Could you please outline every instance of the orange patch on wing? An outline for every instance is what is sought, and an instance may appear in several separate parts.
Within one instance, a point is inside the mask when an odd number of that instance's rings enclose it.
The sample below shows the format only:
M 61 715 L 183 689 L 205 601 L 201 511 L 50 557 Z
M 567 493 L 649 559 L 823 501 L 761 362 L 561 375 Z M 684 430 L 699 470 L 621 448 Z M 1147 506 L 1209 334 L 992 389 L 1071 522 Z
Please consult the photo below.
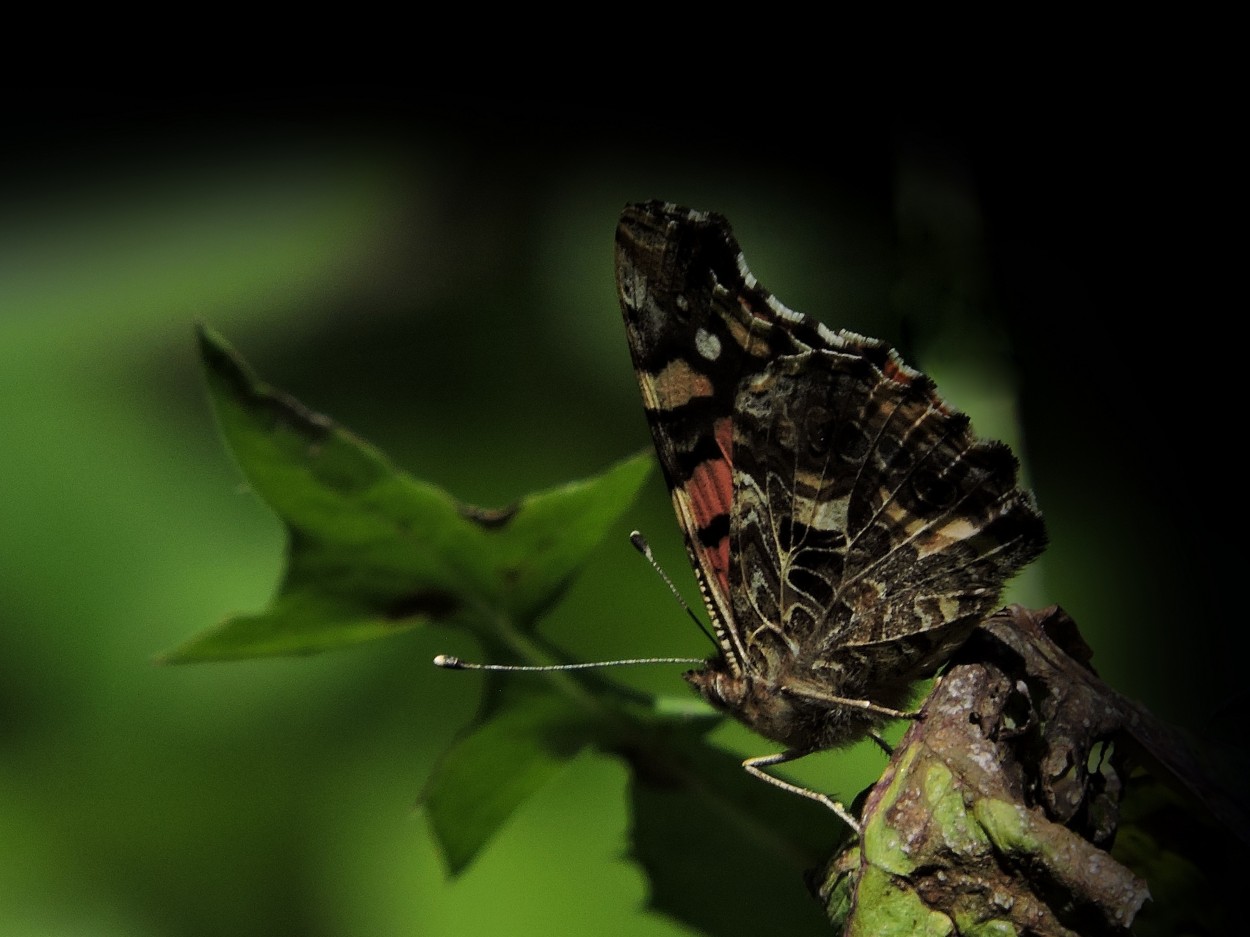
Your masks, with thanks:
M 723 458 L 706 460 L 694 469 L 684 487 L 696 530 L 701 529 L 722 515 L 729 515 L 732 506 L 733 494 L 732 464 L 730 460 L 732 440 L 732 422 L 723 418 L 716 422 L 714 430 Z M 720 587 L 727 596 L 729 589 L 729 538 L 726 534 L 716 545 L 696 547 L 706 555 L 706 567 L 715 577 Z
M 668 364 L 662 371 L 649 375 L 654 398 L 646 403 L 652 407 L 658 409 L 672 409 L 680 406 L 695 398 L 713 396 L 713 387 L 709 378 L 691 368 L 689 364 L 679 359 Z

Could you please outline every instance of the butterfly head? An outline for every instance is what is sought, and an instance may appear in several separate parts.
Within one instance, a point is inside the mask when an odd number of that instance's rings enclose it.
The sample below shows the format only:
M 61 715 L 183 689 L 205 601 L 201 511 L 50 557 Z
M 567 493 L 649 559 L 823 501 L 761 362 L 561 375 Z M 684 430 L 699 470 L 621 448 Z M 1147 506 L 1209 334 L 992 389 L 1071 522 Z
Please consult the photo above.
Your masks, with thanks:
M 682 676 L 713 707 L 731 715 L 765 737 L 794 748 L 804 749 L 823 746 L 820 716 L 803 703 L 763 678 L 732 672 L 722 657 L 710 660 L 706 669 L 688 671 Z
M 722 658 L 713 658 L 704 669 L 686 671 L 682 676 L 709 704 L 722 711 L 733 712 L 741 708 L 749 693 L 749 687 L 753 681 L 748 677 L 730 672 L 725 666 Z

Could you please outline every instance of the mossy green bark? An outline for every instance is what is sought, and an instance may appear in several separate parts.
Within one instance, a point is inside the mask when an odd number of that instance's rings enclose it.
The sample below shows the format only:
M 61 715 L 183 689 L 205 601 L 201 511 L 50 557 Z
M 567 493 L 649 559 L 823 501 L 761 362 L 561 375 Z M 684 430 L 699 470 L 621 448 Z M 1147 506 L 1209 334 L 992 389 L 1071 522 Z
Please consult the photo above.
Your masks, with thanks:
M 1089 751 L 1129 725 L 1130 715 L 1081 662 L 1066 655 L 1026 612 L 993 619 L 937 684 L 923 707 L 923 718 L 910 728 L 863 806 L 861 843 L 833 860 L 820 889 L 832 921 L 848 935 L 958 934 L 985 937 L 1026 934 L 1036 937 L 1092 937 L 1124 935 L 1149 894 L 1146 883 L 1110 856 L 1105 828 L 1090 821 L 1089 803 L 1106 808 L 1106 772 L 1086 770 Z M 1038 775 L 1037 764 L 1055 759 L 1062 748 L 1066 765 L 1082 767 L 1057 775 Z M 1062 784 L 1064 813 L 1047 807 Z

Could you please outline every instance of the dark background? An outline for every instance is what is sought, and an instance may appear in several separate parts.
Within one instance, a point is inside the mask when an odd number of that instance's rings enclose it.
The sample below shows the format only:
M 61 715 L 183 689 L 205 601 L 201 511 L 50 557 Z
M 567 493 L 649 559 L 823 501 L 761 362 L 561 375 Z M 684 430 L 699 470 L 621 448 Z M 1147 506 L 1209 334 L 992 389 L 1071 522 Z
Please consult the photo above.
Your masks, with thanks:
M 412 472 L 489 506 L 596 471 L 649 443 L 615 303 L 611 248 L 616 216 L 624 202 L 657 197 L 727 214 L 759 279 L 792 308 L 893 342 L 988 434 L 1017 445 L 1049 525 L 1053 546 L 1008 595 L 1034 605 L 1061 603 L 1078 621 L 1108 682 L 1195 731 L 1239 692 L 1242 503 L 1238 415 L 1241 295 L 1233 289 L 1240 212 L 1230 137 L 1217 103 L 1159 78 L 1070 89 L 931 88 L 927 96 L 758 99 L 684 85 L 586 102 L 561 96 L 438 98 L 386 88 L 168 96 L 63 92 L 17 101 L 0 186 L 0 561 L 0 931 L 53 933 L 76 925 L 125 934 L 551 933 L 674 934 L 677 925 L 639 912 L 646 884 L 624 860 L 623 768 L 585 755 L 520 814 L 492 850 L 458 882 L 446 882 L 414 802 L 432 760 L 473 711 L 476 683 L 427 667 L 434 652 L 474 653 L 459 634 L 413 634 L 327 658 L 157 669 L 150 656 L 231 613 L 263 606 L 281 569 L 281 533 L 221 450 L 201 388 L 191 324 L 201 319 L 224 333 L 267 379 L 360 432 Z M 579 658 L 705 652 L 624 540 L 631 526 L 645 529 L 671 572 L 694 595 L 658 475 L 547 626 Z M 850 794 L 873 775 L 831 755 L 813 777 Z M 673 673 L 621 676 L 654 692 L 683 693 Z M 723 744 L 756 755 L 759 741 L 730 728 Z

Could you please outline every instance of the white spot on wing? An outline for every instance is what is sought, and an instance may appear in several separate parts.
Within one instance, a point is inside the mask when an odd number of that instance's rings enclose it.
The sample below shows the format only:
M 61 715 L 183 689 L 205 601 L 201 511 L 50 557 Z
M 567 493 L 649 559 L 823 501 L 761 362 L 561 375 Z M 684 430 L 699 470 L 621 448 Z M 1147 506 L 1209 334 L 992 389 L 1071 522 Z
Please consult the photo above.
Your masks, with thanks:
M 695 338 L 696 349 L 703 358 L 710 361 L 715 361 L 721 353 L 721 343 L 717 336 L 701 328 L 697 332 Z
M 751 289 L 757 288 L 758 284 L 757 280 L 748 268 L 746 264 L 744 256 L 740 251 L 735 258 L 738 271 L 747 287 Z
M 805 319 L 803 315 L 792 310 L 787 307 L 770 294 L 766 298 L 767 305 L 781 318 L 800 325 Z
M 835 333 L 822 323 L 817 322 L 817 331 L 819 336 L 833 347 L 840 348 L 844 346 L 844 342 L 841 336 Z

